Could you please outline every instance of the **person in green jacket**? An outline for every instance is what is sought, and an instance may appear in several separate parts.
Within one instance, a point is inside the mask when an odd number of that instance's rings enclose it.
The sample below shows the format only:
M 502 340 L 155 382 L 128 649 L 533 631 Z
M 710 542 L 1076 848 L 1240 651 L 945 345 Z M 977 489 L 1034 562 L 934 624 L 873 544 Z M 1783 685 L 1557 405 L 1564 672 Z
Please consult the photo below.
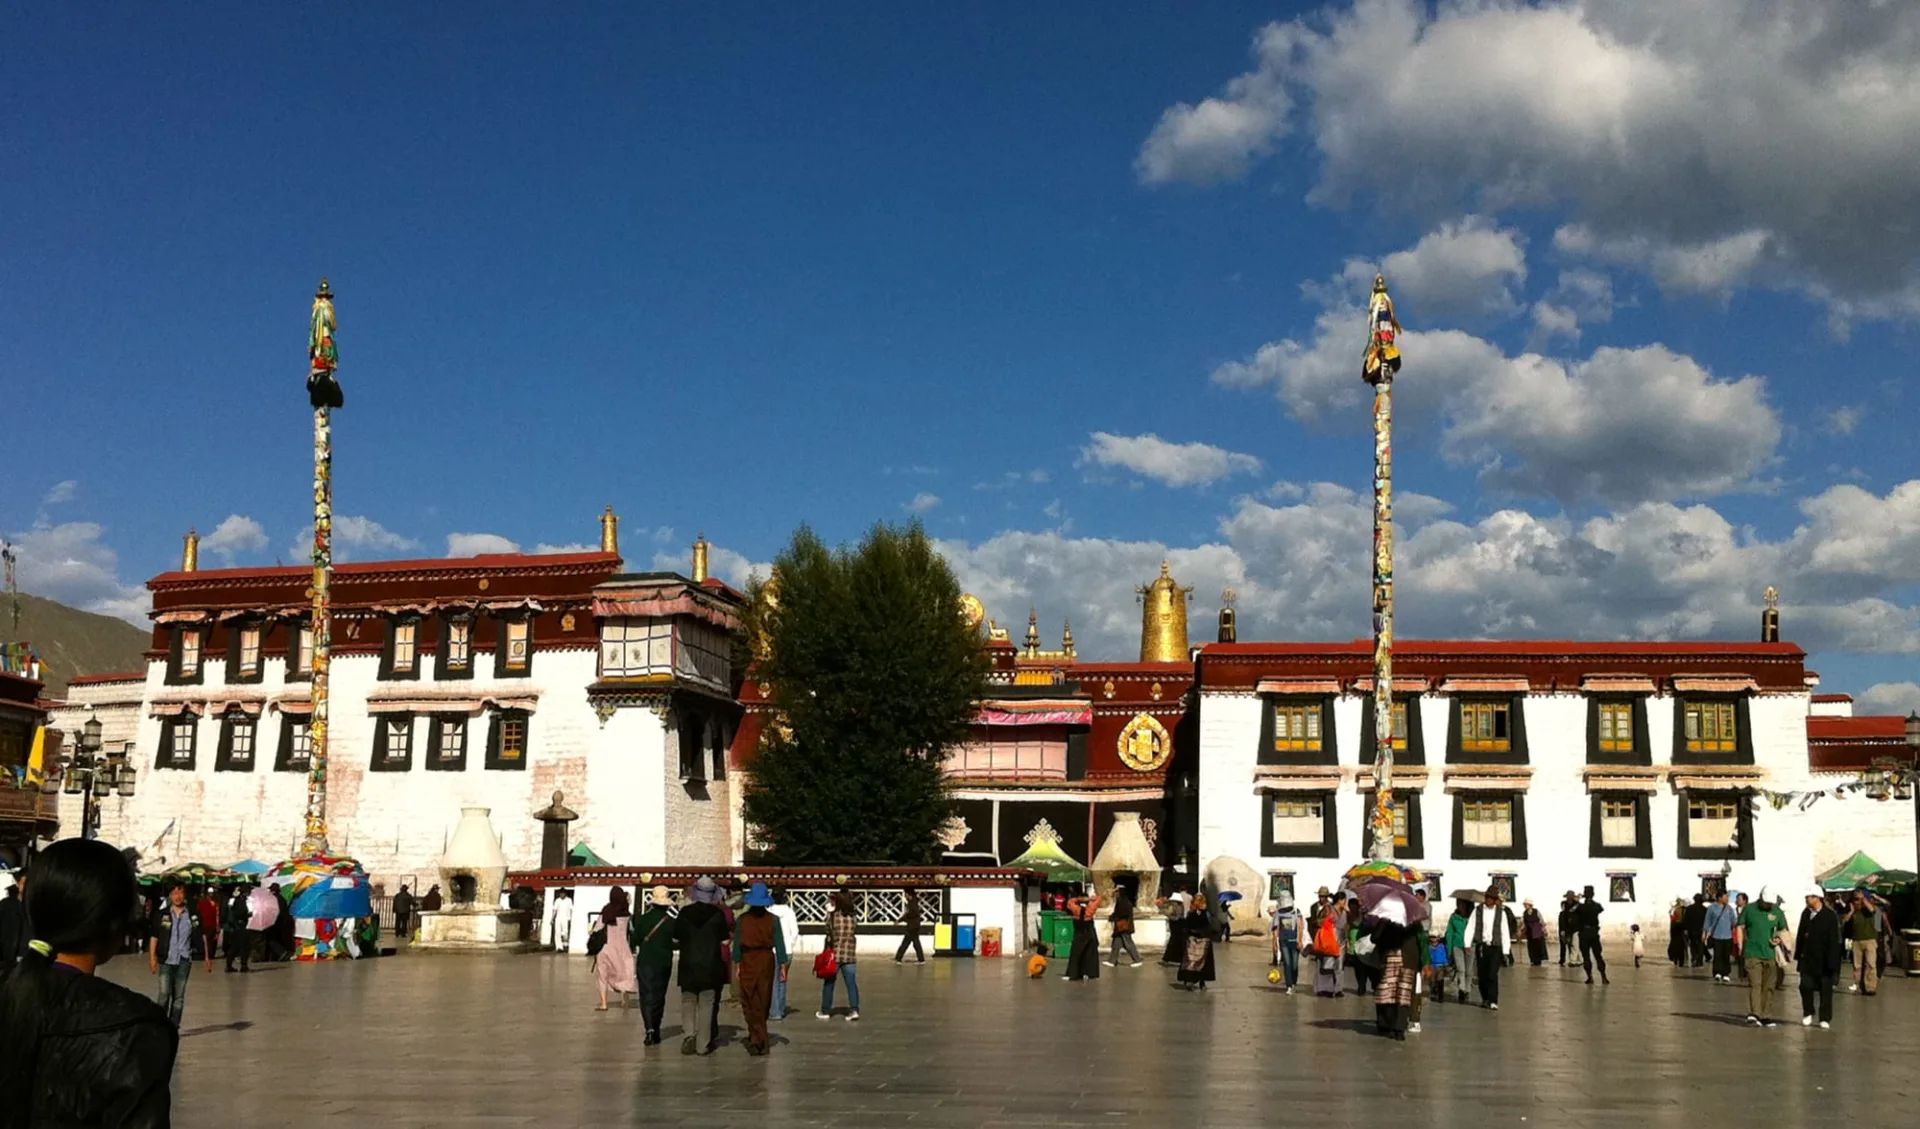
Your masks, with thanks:
M 634 953 L 637 981 L 646 1032 L 643 1045 L 650 1046 L 660 1044 L 666 994 L 673 966 L 675 913 L 667 886 L 655 886 L 650 891 L 648 904 L 644 912 L 628 919 L 628 942 Z
M 1749 1012 L 1745 1019 L 1749 1025 L 1769 1027 L 1777 1025 L 1772 1016 L 1776 979 L 1779 973 L 1778 947 L 1784 944 L 1788 931 L 1787 919 L 1768 889 L 1763 888 L 1738 919 L 1744 965 L 1748 974 Z
M 1472 982 L 1473 962 L 1468 939 L 1468 933 L 1474 904 L 1465 898 L 1456 899 L 1456 906 L 1446 925 L 1445 938 L 1448 951 L 1448 980 L 1456 994 L 1457 1003 L 1467 1003 Z M 1439 997 L 1444 1000 L 1444 989 Z

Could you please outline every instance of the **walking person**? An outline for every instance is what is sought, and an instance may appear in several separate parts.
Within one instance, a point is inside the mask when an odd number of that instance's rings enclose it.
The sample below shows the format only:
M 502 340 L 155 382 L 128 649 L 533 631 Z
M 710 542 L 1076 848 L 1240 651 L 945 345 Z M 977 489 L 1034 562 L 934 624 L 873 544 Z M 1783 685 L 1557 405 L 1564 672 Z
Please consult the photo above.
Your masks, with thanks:
M 752 882 L 745 899 L 745 911 L 737 916 L 732 943 L 732 955 L 747 1032 L 746 1049 L 750 1056 L 765 1056 L 770 1048 L 767 1023 L 773 1000 L 774 986 L 788 960 L 783 929 L 778 918 L 768 911 L 774 901 L 765 882 Z
M 593 931 L 604 936 L 594 964 L 599 995 L 598 1011 L 608 1011 L 608 992 L 613 992 L 624 1006 L 628 1006 L 627 997 L 638 992 L 635 958 L 628 937 L 628 925 L 631 918 L 630 899 L 624 887 L 614 887 L 605 906 L 593 927 Z
M 917 964 L 926 964 L 926 958 L 921 943 L 921 932 L 924 912 L 916 889 L 909 887 L 903 891 L 905 902 L 903 919 L 904 933 L 894 958 L 895 963 L 902 964 L 909 945 L 913 948 Z
M 1318 900 L 1310 915 L 1310 934 L 1315 967 L 1314 990 L 1317 997 L 1336 998 L 1345 996 L 1340 977 L 1344 939 L 1347 927 L 1344 903 L 1335 901 L 1326 887 L 1318 889 Z
M 1366 997 L 1377 984 L 1380 967 L 1373 951 L 1375 947 L 1371 932 L 1364 928 L 1362 908 L 1356 896 L 1346 900 L 1346 920 L 1349 926 L 1344 936 L 1346 958 L 1353 971 L 1357 994 Z
M 1682 915 L 1682 926 L 1688 948 L 1688 959 L 1692 967 L 1699 967 L 1706 963 L 1707 951 L 1705 925 L 1707 914 L 1706 897 L 1704 893 L 1697 893 Z
M 1449 955 L 1448 982 L 1455 993 L 1456 1003 L 1467 1004 L 1475 970 L 1475 961 L 1470 930 L 1475 917 L 1476 907 L 1468 898 L 1459 897 L 1446 926 L 1445 939 Z
M 722 955 L 728 940 L 727 918 L 719 906 L 723 895 L 711 877 L 702 876 L 688 892 L 688 902 L 677 915 L 673 928 L 674 943 L 681 953 L 677 980 L 680 988 L 683 1038 L 681 1049 L 682 1055 L 712 1054 L 717 1045 L 716 1016 L 720 992 L 726 981 L 726 965 Z
M 198 936 L 197 948 L 203 952 L 210 971 L 212 962 L 221 939 L 222 905 L 215 899 L 213 888 L 201 888 L 197 898 L 193 898 Z
M 1733 934 L 1737 918 L 1736 910 L 1730 905 L 1728 893 L 1724 889 L 1718 892 L 1714 900 L 1707 908 L 1704 926 L 1705 939 L 1711 953 L 1712 962 L 1711 975 L 1716 982 L 1730 983 L 1732 979 Z
M 1799 975 L 1799 990 L 1803 1012 L 1802 1025 L 1809 1027 L 1817 1021 L 1822 1030 L 1831 1028 L 1834 994 L 1844 962 L 1841 921 L 1835 911 L 1827 905 L 1825 892 L 1816 887 L 1807 892 L 1806 902 L 1793 943 L 1793 955 Z
M 781 924 L 784 955 L 774 987 L 771 1019 L 784 1020 L 788 1013 L 788 995 L 791 969 L 799 947 L 801 935 L 796 913 L 788 902 L 786 890 L 778 889 L 773 891 L 774 903 L 768 910 Z
M 1563 967 L 1567 965 L 1573 952 L 1578 930 L 1577 908 L 1579 903 L 1576 894 L 1571 890 L 1567 890 L 1559 906 L 1556 924 L 1559 953 L 1559 965 Z
M 1377 1032 L 1396 1041 L 1404 1041 L 1407 1033 L 1418 1028 L 1411 1019 L 1418 1007 L 1418 977 L 1427 960 L 1427 948 L 1423 932 L 1390 922 L 1380 922 L 1370 933 L 1375 953 L 1380 955 L 1381 969 L 1375 996 Z
M 239 973 L 249 973 L 252 947 L 248 929 L 251 912 L 248 901 L 250 890 L 243 887 L 232 890 L 230 899 L 222 912 L 222 922 L 224 929 L 222 948 L 224 955 L 226 972 L 231 973 L 235 972 L 234 962 L 237 955 L 240 961 Z
M 396 943 L 403 945 L 411 940 L 411 927 L 415 899 L 407 885 L 403 883 L 392 901 L 392 906 L 395 922 Z
M 256 884 L 248 893 L 246 900 L 248 910 L 246 943 L 249 952 L 258 951 L 263 960 L 271 960 L 272 956 L 267 943 L 269 933 L 279 921 L 280 905 L 273 892 Z
M 1735 943 L 1733 947 L 1735 955 L 1734 963 L 1737 976 L 1744 984 L 1749 978 L 1743 951 L 1743 936 L 1740 931 L 1739 922 L 1745 914 L 1751 900 L 1745 892 L 1738 892 L 1734 899 L 1735 921 Z
M 1100 903 L 1099 897 L 1083 889 L 1067 902 L 1067 910 L 1073 922 L 1073 935 L 1066 972 L 1062 979 L 1073 981 L 1099 978 L 1099 948 L 1094 915 Z
M 1776 976 L 1780 972 L 1777 952 L 1788 928 L 1784 913 L 1773 902 L 1769 890 L 1764 887 L 1741 915 L 1738 924 L 1742 940 L 1743 962 L 1747 971 L 1749 999 L 1749 1010 L 1745 1020 L 1752 1026 L 1772 1027 L 1777 1025 L 1772 1015 Z
M 1848 991 L 1871 996 L 1877 994 L 1879 983 L 1878 967 L 1880 946 L 1883 935 L 1881 927 L 1882 916 L 1864 891 L 1854 890 L 1851 896 L 1844 923 L 1847 937 L 1852 943 L 1852 964 L 1854 972 L 1854 981 Z
M 635 966 L 635 978 L 645 1031 L 643 1046 L 652 1046 L 661 1043 L 666 995 L 673 965 L 675 913 L 667 886 L 655 886 L 650 890 L 646 909 L 628 920 L 627 935 Z
M 1431 980 L 1435 974 L 1432 959 L 1434 945 L 1430 931 L 1431 912 L 1426 888 L 1422 885 L 1415 888 L 1415 896 L 1427 911 L 1413 927 L 1413 943 L 1417 948 L 1417 954 L 1413 960 L 1414 972 L 1406 1033 L 1420 1034 L 1422 1017 Z
M 1127 953 L 1131 967 L 1139 968 L 1142 964 L 1134 938 L 1135 924 L 1135 901 L 1132 893 L 1125 885 L 1115 885 L 1114 902 L 1109 917 L 1111 935 L 1109 957 L 1104 963 L 1110 967 L 1116 967 L 1122 952 Z
M 857 919 L 851 894 L 843 890 L 835 893 L 826 923 L 828 948 L 833 952 L 837 970 L 835 976 L 823 981 L 822 1004 L 815 1018 L 824 1020 L 832 1017 L 836 981 L 846 984 L 849 1009 L 847 1021 L 858 1021 L 860 1017 L 858 983 L 855 966 L 857 959 Z
M 1192 991 L 1204 990 L 1207 984 L 1216 979 L 1214 928 L 1204 895 L 1197 895 L 1194 903 L 1183 920 L 1180 961 L 1175 981 L 1184 989 Z
M 1576 911 L 1579 925 L 1579 944 L 1586 984 L 1591 985 L 1596 965 L 1603 984 L 1610 984 L 1606 963 L 1604 958 L 1600 922 L 1604 909 L 1595 896 L 1594 886 L 1588 885 L 1583 888 L 1581 901 Z
M 1481 999 L 1487 1010 L 1498 1010 L 1500 971 L 1513 960 L 1510 951 L 1517 935 L 1517 921 L 1510 908 L 1506 907 L 1497 888 L 1489 887 L 1484 896 L 1483 904 L 1473 911 L 1471 935 L 1476 964 L 1475 970 Z
M 185 887 L 176 881 L 168 890 L 167 899 L 150 924 L 149 957 L 150 970 L 159 980 L 157 1003 L 165 1010 L 176 1029 L 180 1028 L 184 1010 L 187 984 L 194 960 L 198 928 L 188 907 Z M 213 971 L 210 954 L 206 959 L 207 972 Z
M 1299 982 L 1299 963 L 1301 938 L 1304 931 L 1304 922 L 1294 903 L 1292 893 L 1282 892 L 1279 896 L 1271 923 L 1271 929 L 1274 961 L 1282 970 L 1286 994 L 1292 995 Z
M 96 975 L 97 969 L 115 956 L 139 916 L 136 879 L 127 859 L 117 850 L 98 840 L 68 839 L 52 843 L 35 857 L 20 909 L 33 920 L 35 939 L 19 963 L 0 966 L 0 1106 L 0 1125 L 28 1127 L 116 1126 L 163 1129 L 170 1124 L 170 1083 L 178 1042 L 177 1027 L 154 1001 Z
M 1527 941 L 1530 965 L 1538 967 L 1545 964 L 1548 958 L 1547 931 L 1544 916 L 1535 907 L 1532 900 L 1523 900 L 1522 929 Z
M 1670 963 L 1676 968 L 1684 968 L 1686 961 L 1687 946 L 1683 922 L 1686 906 L 1685 900 L 1676 898 L 1669 909 L 1669 942 L 1667 952 Z

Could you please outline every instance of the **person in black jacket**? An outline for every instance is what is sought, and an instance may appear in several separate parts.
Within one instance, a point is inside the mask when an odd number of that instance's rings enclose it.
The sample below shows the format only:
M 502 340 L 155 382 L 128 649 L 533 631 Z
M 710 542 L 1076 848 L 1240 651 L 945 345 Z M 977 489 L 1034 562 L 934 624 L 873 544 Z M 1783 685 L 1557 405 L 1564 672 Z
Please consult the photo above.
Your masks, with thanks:
M 28 1129 L 41 1126 L 112 1126 L 124 1129 L 166 1129 L 170 1124 L 170 1079 L 177 1047 L 177 1032 L 164 1011 L 150 999 L 93 974 L 116 953 L 139 904 L 134 873 L 118 850 L 96 840 L 66 839 L 48 846 L 33 862 L 25 905 L 36 934 L 30 954 L 18 964 L 0 971 L 0 1111 L 0 1129 Z
M 1579 929 L 1579 899 L 1573 891 L 1569 890 L 1565 894 L 1559 908 L 1557 923 L 1559 955 L 1559 965 L 1563 967 L 1567 965 L 1572 954 Z
M 1826 905 L 1824 892 L 1816 888 L 1807 893 L 1806 906 L 1794 936 L 1793 955 L 1800 975 L 1799 988 L 1803 1009 L 1802 1026 L 1812 1026 L 1817 1019 L 1821 1029 L 1831 1029 L 1834 993 L 1845 961 L 1840 922 L 1834 910 Z
M 1692 903 L 1683 912 L 1682 921 L 1687 957 L 1692 967 L 1700 967 L 1706 962 L 1707 950 L 1704 937 L 1707 912 L 1705 893 L 1695 892 Z
M 22 899 L 22 879 L 17 878 L 0 901 L 0 969 L 11 967 L 26 955 L 31 937 L 31 928 Z
M 1610 984 L 1603 952 L 1600 923 L 1600 918 L 1604 910 L 1595 897 L 1594 886 L 1584 886 L 1582 900 L 1576 910 L 1578 926 L 1578 936 L 1586 984 L 1592 985 L 1594 968 L 1597 964 L 1603 984 Z
M 230 896 L 222 914 L 223 935 L 222 948 L 225 959 L 225 968 L 228 973 L 235 972 L 234 961 L 237 955 L 240 962 L 239 972 L 249 973 L 252 953 L 252 940 L 248 931 L 250 916 L 248 901 L 251 886 L 237 886 L 229 891 Z

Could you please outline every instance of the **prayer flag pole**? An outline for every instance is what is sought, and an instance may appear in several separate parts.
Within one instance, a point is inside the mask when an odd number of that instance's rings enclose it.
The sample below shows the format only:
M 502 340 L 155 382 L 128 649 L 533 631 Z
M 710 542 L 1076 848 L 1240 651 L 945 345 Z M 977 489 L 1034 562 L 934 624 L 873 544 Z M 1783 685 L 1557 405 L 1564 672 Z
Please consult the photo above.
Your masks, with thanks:
M 1370 858 L 1390 862 L 1394 857 L 1395 836 L 1392 782 L 1394 730 L 1392 684 L 1392 651 L 1394 612 L 1392 501 L 1392 384 L 1401 362 L 1396 340 L 1399 326 L 1383 275 L 1377 275 L 1369 302 L 1367 348 L 1363 365 L 1363 378 L 1375 387 L 1374 414 L 1373 638 L 1374 642 L 1374 733 L 1376 745 L 1375 800 L 1370 819 L 1372 829 Z
M 312 634 L 311 711 L 309 726 L 309 767 L 304 839 L 301 848 L 303 855 L 330 855 L 327 810 L 327 768 L 329 741 L 330 606 L 332 506 L 331 410 L 343 406 L 343 398 L 335 377 L 338 359 L 333 337 L 336 324 L 332 295 L 328 281 L 322 278 L 313 303 L 310 326 L 308 391 L 314 414 L 313 526 L 311 605 Z

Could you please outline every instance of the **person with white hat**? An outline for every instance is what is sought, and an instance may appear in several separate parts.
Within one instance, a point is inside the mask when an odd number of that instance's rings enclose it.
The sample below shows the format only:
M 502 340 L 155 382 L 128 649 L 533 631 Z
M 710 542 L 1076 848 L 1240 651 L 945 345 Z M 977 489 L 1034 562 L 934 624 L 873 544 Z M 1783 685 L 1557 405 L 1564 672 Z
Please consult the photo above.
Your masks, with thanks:
M 666 996 L 673 966 L 675 912 L 667 886 L 655 886 L 649 891 L 647 908 L 640 914 L 629 919 L 628 932 L 629 944 L 635 955 L 636 976 L 645 1031 L 644 1046 L 660 1044 Z
M 1799 987 L 1803 1011 L 1802 1025 L 1811 1027 L 1817 1020 L 1821 1029 L 1831 1029 L 1834 993 L 1845 961 L 1840 918 L 1826 902 L 1825 892 L 1816 886 L 1809 890 L 1794 942 L 1793 953 L 1800 976 Z
M 1752 1026 L 1772 1027 L 1777 1025 L 1772 1015 L 1776 978 L 1780 973 L 1778 951 L 1788 936 L 1787 921 L 1769 888 L 1763 887 L 1739 918 L 1744 966 L 1748 972 L 1749 1011 L 1745 1020 Z

